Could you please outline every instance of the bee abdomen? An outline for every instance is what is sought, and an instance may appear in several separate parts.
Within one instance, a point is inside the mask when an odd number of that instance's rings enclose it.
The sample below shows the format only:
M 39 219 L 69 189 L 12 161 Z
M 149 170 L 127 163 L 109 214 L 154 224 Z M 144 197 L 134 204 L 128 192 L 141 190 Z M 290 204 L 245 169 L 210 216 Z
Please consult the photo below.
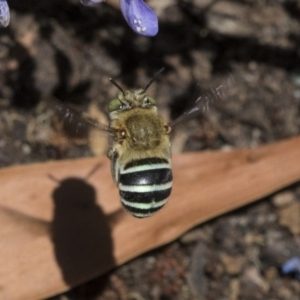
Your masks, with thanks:
M 138 160 L 127 164 L 120 173 L 119 182 L 119 187 L 122 204 L 133 216 L 140 218 L 151 216 L 157 211 L 164 206 L 171 192 L 172 184 L 172 172 L 170 164 L 166 159 L 154 158 L 150 158 L 146 159 Z

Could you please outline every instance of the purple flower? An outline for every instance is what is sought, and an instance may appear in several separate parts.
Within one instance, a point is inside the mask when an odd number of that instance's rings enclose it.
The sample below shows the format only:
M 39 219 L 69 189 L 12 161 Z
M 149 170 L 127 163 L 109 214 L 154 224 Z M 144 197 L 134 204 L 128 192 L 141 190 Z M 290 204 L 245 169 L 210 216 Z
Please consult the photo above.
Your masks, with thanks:
M 120 4 L 123 15 L 125 19 L 131 28 L 137 33 L 141 35 L 148 36 L 153 36 L 157 34 L 158 30 L 158 20 L 156 15 L 154 11 L 142 0 L 120 0 Z
M 120 6 L 124 17 L 129 26 L 138 34 L 145 36 L 155 36 L 158 31 L 158 19 L 154 11 L 142 0 L 120 0 Z M 94 6 L 101 2 L 105 0 L 80 0 L 83 5 L 90 6 Z
M 283 274 L 294 274 L 297 279 L 300 280 L 300 258 L 298 257 L 293 257 L 283 264 L 281 268 Z
M 5 27 L 7 27 L 9 25 L 10 19 L 10 13 L 8 5 L 6 1 L 7 0 L 0 0 L 0 23 Z

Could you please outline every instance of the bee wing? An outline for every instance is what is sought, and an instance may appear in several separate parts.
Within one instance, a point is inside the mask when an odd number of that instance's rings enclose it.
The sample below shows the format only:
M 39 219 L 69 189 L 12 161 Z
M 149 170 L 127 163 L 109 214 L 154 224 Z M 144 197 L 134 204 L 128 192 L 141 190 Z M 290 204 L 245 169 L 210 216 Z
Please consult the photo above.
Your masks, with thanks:
M 230 77 L 224 82 L 221 85 L 214 89 L 212 89 L 204 95 L 197 98 L 192 108 L 186 111 L 179 117 L 168 125 L 172 128 L 173 128 L 178 124 L 183 121 L 187 119 L 191 116 L 198 113 L 208 111 L 211 105 L 215 103 L 215 102 L 223 99 L 227 96 L 229 89 L 233 86 L 234 82 L 234 78 L 230 75 Z
M 114 135 L 114 131 L 107 125 L 101 123 L 84 114 L 77 111 L 69 107 L 63 105 L 57 104 L 55 104 L 55 109 L 58 113 L 60 119 L 63 123 L 63 125 L 68 125 L 72 126 L 75 125 L 75 129 L 76 133 L 78 133 L 83 130 L 83 131 L 88 129 L 89 128 L 97 129 L 98 130 L 103 131 L 110 135 Z

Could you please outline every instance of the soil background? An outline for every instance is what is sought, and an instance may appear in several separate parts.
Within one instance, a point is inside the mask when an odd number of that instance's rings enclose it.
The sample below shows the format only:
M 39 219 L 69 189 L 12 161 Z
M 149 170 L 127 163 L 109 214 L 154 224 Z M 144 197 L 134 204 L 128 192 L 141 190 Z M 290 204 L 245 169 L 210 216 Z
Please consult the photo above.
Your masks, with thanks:
M 49 103 L 53 100 L 76 107 L 80 111 L 87 110 L 102 122 L 106 122 L 105 108 L 109 100 L 114 98 L 118 91 L 108 80 L 111 76 L 124 88 L 143 88 L 152 76 L 164 66 L 166 70 L 148 91 L 157 100 L 159 109 L 167 120 L 174 120 L 193 105 L 199 97 L 210 100 L 209 110 L 202 109 L 202 113 L 179 124 L 173 138 L 173 149 L 176 153 L 188 151 L 219 150 L 227 151 L 234 148 L 253 147 L 298 135 L 300 126 L 300 1 L 266 0 L 215 1 L 209 0 L 153 0 L 147 2 L 158 13 L 160 29 L 156 38 L 138 37 L 126 24 L 119 10 L 107 4 L 91 8 L 82 6 L 77 0 L 21 0 L 9 0 L 11 19 L 9 27 L 0 29 L 0 167 L 29 163 L 104 154 L 108 145 L 99 137 L 99 143 L 84 131 L 78 134 L 69 126 L 68 138 L 63 134 L 54 109 Z M 300 300 L 300 282 L 291 276 L 283 276 L 280 271 L 281 264 L 293 256 L 300 256 L 300 184 L 295 184 L 287 189 L 251 205 L 208 222 L 192 230 L 175 242 L 137 258 L 106 275 L 51 299 L 168 300 L 175 299 L 242 300 Z M 219 86 L 223 88 L 221 96 L 215 96 Z M 234 85 L 227 84 L 232 77 Z

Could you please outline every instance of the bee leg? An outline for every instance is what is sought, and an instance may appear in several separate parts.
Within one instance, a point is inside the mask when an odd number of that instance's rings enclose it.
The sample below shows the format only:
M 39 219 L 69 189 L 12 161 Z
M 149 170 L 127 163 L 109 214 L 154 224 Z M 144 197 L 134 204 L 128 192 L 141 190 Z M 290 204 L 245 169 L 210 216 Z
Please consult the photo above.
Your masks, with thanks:
M 110 148 L 108 151 L 107 156 L 110 160 L 113 160 L 113 158 L 116 153 L 115 149 L 114 148 Z
M 110 148 L 108 151 L 107 155 L 108 157 L 111 161 L 111 170 L 112 176 L 116 185 L 118 185 L 119 179 L 119 170 L 118 157 L 119 157 L 118 153 L 115 148 Z

